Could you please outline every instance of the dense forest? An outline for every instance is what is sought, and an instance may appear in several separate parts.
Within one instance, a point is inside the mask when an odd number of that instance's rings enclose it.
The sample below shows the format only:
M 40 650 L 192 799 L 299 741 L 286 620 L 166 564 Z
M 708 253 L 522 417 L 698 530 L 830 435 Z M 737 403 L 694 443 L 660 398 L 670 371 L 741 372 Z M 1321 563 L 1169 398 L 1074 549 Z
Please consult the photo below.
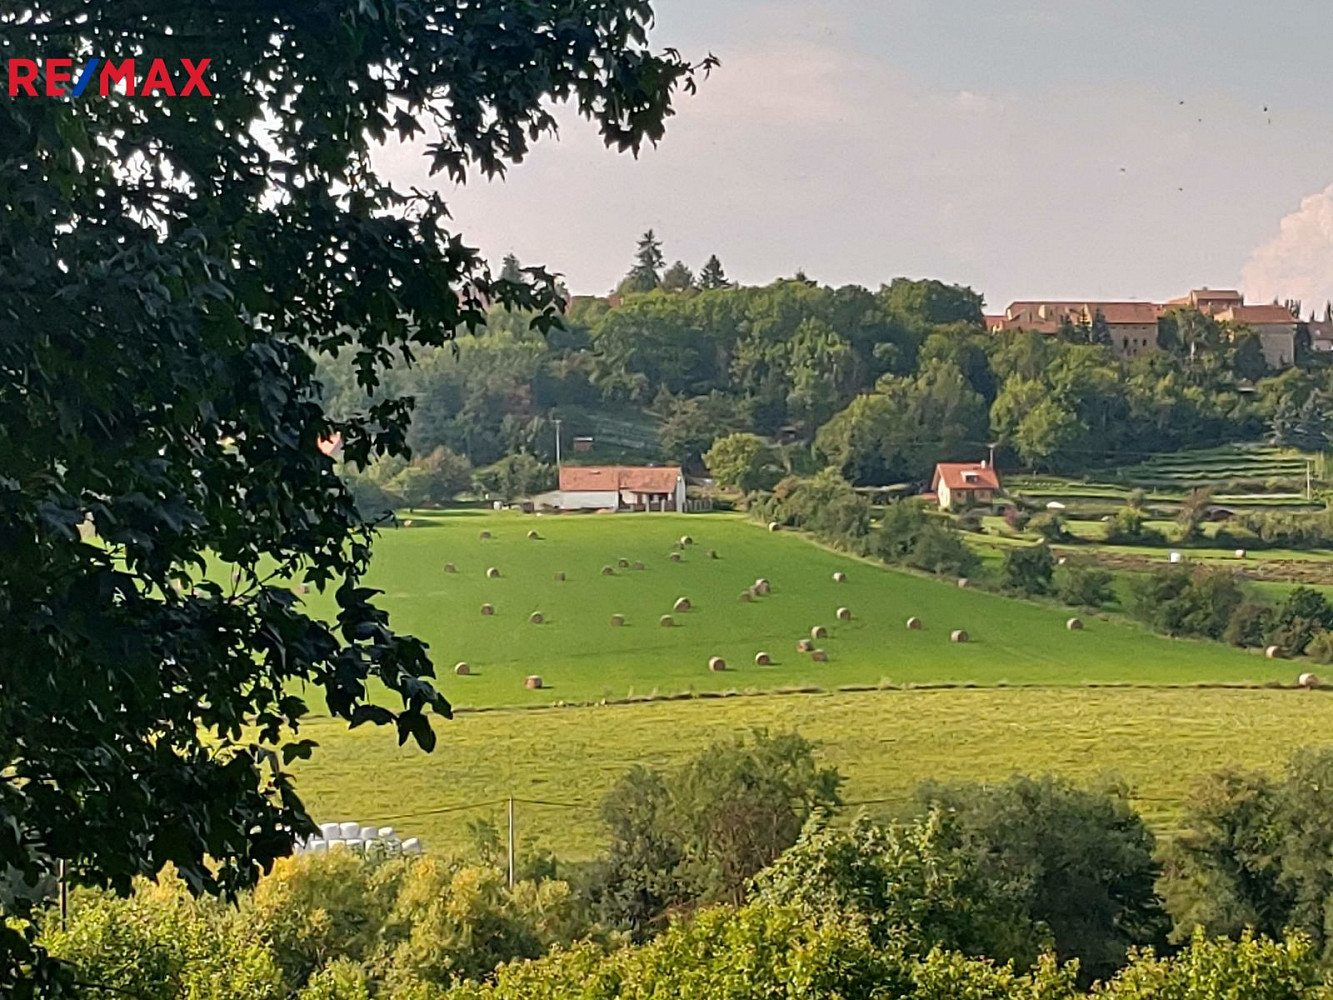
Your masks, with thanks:
M 549 484 L 558 420 L 565 459 L 679 462 L 700 473 L 709 447 L 732 432 L 755 434 L 774 449 L 775 465 L 789 472 L 832 466 L 856 485 L 919 483 L 937 461 L 983 457 L 992 442 L 1002 465 L 1076 472 L 1132 455 L 1269 437 L 1281 444 L 1323 448 L 1333 430 L 1325 418 L 1333 385 L 1320 359 L 1302 349 L 1298 369 L 1268 373 L 1255 335 L 1186 310 L 1162 317 L 1158 350 L 1133 360 L 1117 358 L 1096 328 L 1067 325 L 1056 336 L 985 330 L 979 293 L 937 281 L 898 278 L 874 291 L 858 286 L 826 287 L 800 275 L 761 287 L 733 287 L 714 257 L 697 278 L 681 262 L 663 270 L 660 249 L 650 242 L 614 296 L 572 298 L 561 328 L 538 335 L 523 314 L 495 310 L 484 334 L 402 360 L 384 388 L 416 400 L 410 440 L 419 463 L 438 479 L 441 463 L 449 474 L 436 493 L 461 488 L 478 469 L 489 488 L 514 496 Z M 342 413 L 366 407 L 349 366 L 326 358 L 321 371 L 330 403 Z M 591 453 L 570 455 L 575 437 L 592 438 Z M 379 471 L 380 486 L 402 475 L 401 465 Z M 522 273 L 511 257 L 505 270 Z M 418 475 L 418 495 L 429 480 Z

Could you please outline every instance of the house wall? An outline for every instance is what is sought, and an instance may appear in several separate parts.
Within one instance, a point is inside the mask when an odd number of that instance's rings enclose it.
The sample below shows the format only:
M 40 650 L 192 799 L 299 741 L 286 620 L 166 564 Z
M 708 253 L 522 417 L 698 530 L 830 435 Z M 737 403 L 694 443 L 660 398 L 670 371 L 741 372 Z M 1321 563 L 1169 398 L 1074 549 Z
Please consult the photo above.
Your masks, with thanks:
M 560 500 L 560 508 L 566 510 L 597 509 L 614 509 L 618 507 L 619 492 L 615 490 L 608 491 L 561 491 Z
M 1135 357 L 1157 348 L 1157 323 L 1151 324 L 1116 324 L 1109 327 L 1114 352 L 1121 357 Z
M 945 510 L 951 509 L 952 499 L 951 492 L 949 488 L 941 478 L 937 491 L 938 501 L 940 509 Z
M 1266 362 L 1270 368 L 1278 369 L 1290 367 L 1294 363 L 1295 343 L 1295 324 L 1265 324 L 1251 326 L 1259 337 Z

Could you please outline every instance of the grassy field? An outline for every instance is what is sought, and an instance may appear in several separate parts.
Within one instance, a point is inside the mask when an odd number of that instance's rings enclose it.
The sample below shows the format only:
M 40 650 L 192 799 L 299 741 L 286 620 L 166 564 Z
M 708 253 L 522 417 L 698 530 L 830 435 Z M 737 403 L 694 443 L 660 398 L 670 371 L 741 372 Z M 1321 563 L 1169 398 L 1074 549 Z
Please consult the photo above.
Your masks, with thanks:
M 397 746 L 391 732 L 368 726 L 352 731 L 323 719 L 302 730 L 322 744 L 312 760 L 295 766 L 297 786 L 319 820 L 346 819 L 392 824 L 407 835 L 421 835 L 433 851 L 467 846 L 467 822 L 485 818 L 503 826 L 506 795 L 516 795 L 520 849 L 545 845 L 564 858 L 587 858 L 603 840 L 596 807 L 603 793 L 634 763 L 662 766 L 682 761 L 714 741 L 759 725 L 776 731 L 796 728 L 819 745 L 821 759 L 836 765 L 847 779 L 843 799 L 881 815 L 904 808 L 912 789 L 922 780 L 999 780 L 1015 772 L 1063 774 L 1084 783 L 1115 775 L 1130 784 L 1136 805 L 1163 836 L 1172 835 L 1187 790 L 1200 775 L 1225 766 L 1274 770 L 1298 747 L 1326 743 L 1333 723 L 1333 697 L 1323 692 L 1180 689 L 1066 689 L 983 689 L 883 691 L 821 695 L 773 695 L 631 705 L 475 713 L 437 724 L 441 742 L 432 756 Z
M 1164 639 L 1122 619 L 1087 617 L 1085 632 L 1067 632 L 1068 609 L 1052 604 L 1018 601 L 861 561 L 822 549 L 792 532 L 771 533 L 737 515 L 604 515 L 537 517 L 506 513 L 459 513 L 446 516 L 413 516 L 411 528 L 387 531 L 378 541 L 369 583 L 381 588 L 394 626 L 429 641 L 447 696 L 459 707 L 539 705 L 686 692 L 884 684 L 1026 684 L 1252 682 L 1291 680 L 1292 669 L 1221 645 Z M 828 663 L 815 663 L 795 646 L 817 624 L 828 628 Z M 772 581 L 772 594 L 743 604 L 740 593 L 760 576 Z M 675 541 L 687 532 L 694 540 L 677 564 L 668 560 Z M 708 671 L 708 658 L 721 655 L 732 669 L 720 674 Z M 532 673 L 544 678 L 542 691 L 525 691 L 522 679 Z M 952 629 L 965 629 L 973 641 L 962 645 L 949 642 Z M 469 662 L 473 676 L 452 677 L 455 661 Z M 692 601 L 693 610 L 673 614 L 673 604 L 682 595 Z M 623 558 L 632 565 L 604 577 L 602 570 Z M 924 620 L 921 632 L 904 628 L 910 615 Z M 772 666 L 753 666 L 759 651 L 771 654 Z M 314 611 L 329 610 L 320 595 L 310 595 Z M 845 605 L 854 616 L 838 622 L 835 611 Z M 676 628 L 659 626 L 663 614 L 674 615 Z M 612 628 L 611 615 L 624 614 L 627 625 Z M 483 602 L 495 606 L 492 618 L 479 613 Z M 845 571 L 847 583 L 833 582 L 834 571 Z M 500 578 L 487 579 L 487 567 L 499 568 Z M 533 612 L 544 615 L 544 624 L 529 623 Z

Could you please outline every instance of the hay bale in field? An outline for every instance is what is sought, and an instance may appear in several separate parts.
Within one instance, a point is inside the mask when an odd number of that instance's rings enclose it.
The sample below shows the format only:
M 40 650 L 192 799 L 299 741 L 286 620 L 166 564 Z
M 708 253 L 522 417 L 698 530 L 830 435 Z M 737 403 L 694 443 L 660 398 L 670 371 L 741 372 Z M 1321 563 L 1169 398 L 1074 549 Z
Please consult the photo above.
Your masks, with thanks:
M 497 567 L 489 567 L 486 572 L 487 578 L 498 578 L 501 574 Z
M 764 596 L 768 595 L 771 589 L 771 584 L 766 578 L 760 578 L 755 581 L 752 588 L 756 596 Z
M 487 530 L 480 531 L 480 539 L 485 540 L 492 538 L 491 532 Z
M 716 550 L 712 549 L 707 551 L 707 557 L 712 560 L 717 560 L 719 556 Z
M 765 652 L 760 652 L 755 655 L 754 660 L 756 666 L 766 666 L 771 665 L 771 658 L 769 654 Z
M 566 575 L 564 571 L 557 571 L 555 574 L 555 580 L 559 582 L 564 582 L 566 579 Z
M 1265 656 L 1270 659 L 1275 659 L 1284 658 L 1283 651 L 1280 646 L 1274 645 L 1270 645 L 1265 650 Z
M 747 589 L 748 590 L 742 592 L 739 596 L 739 600 L 744 603 L 750 603 L 753 599 L 753 592 Z
M 1057 558 L 1057 565 L 1061 566 L 1066 565 L 1068 560 L 1066 556 L 1061 556 Z
M 811 651 L 811 660 L 814 662 L 828 662 L 828 654 L 822 649 L 816 648 Z
M 677 612 L 686 612 L 692 609 L 692 605 L 689 599 L 685 597 L 680 597 L 675 602 L 672 609 Z
M 1078 631 L 1084 628 L 1083 622 L 1078 617 L 1072 617 L 1067 620 L 1066 625 L 1067 629 L 1071 631 Z
M 777 532 L 781 530 L 781 526 L 778 522 L 774 521 L 768 524 L 768 530 L 772 532 Z
M 533 612 L 530 616 L 529 620 L 531 624 L 539 625 L 544 623 L 544 616 L 539 612 Z
M 797 648 L 798 652 L 808 652 L 813 650 L 814 646 L 812 641 L 808 639 L 800 639 L 797 644 Z
M 628 560 L 624 558 L 618 559 L 616 564 L 618 568 L 628 568 L 630 564 Z
M 451 563 L 446 563 L 444 569 L 445 573 L 450 574 L 457 573 L 457 568 L 455 564 Z
M 672 562 L 678 563 L 682 560 L 679 552 L 672 552 L 669 557 Z
M 411 528 L 414 524 L 414 520 L 408 519 L 401 522 L 404 528 Z
M 1298 683 L 1300 687 L 1309 689 L 1321 687 L 1321 683 L 1319 679 L 1315 674 L 1306 672 L 1300 675 L 1298 679 Z
M 691 536 L 685 535 L 678 540 L 682 546 L 688 546 L 693 544 L 693 540 Z
M 951 642 L 956 643 L 967 643 L 969 640 L 969 636 L 967 632 L 963 630 L 955 630 L 951 632 Z
M 613 627 L 622 627 L 625 623 L 625 617 L 620 614 L 615 614 L 611 616 L 610 623 Z
M 725 671 L 727 667 L 724 659 L 718 656 L 714 656 L 709 659 L 708 664 L 709 670 L 715 672 L 720 672 Z
M 525 688 L 532 690 L 541 689 L 543 686 L 543 678 L 539 675 L 528 675 L 525 679 L 524 684 Z
M 1235 550 L 1235 558 L 1240 559 L 1245 559 L 1247 556 L 1247 552 L 1244 548 L 1239 548 Z
M 921 630 L 923 626 L 921 620 L 917 617 L 908 617 L 906 624 L 907 629 L 912 630 Z
M 970 582 L 968 578 L 959 578 L 957 581 L 957 586 L 960 588 L 967 588 Z
M 494 610 L 493 605 L 487 603 L 482 605 L 480 611 L 483 616 L 490 616 L 494 615 Z
M 812 639 L 817 639 L 826 638 L 828 634 L 827 630 L 824 626 L 818 625 L 811 628 L 810 633 Z
M 527 538 L 530 540 L 536 540 L 540 539 L 539 533 L 535 530 L 529 530 L 527 533 Z
M 455 665 L 454 672 L 456 676 L 467 676 L 471 674 L 471 669 L 469 664 L 465 662 L 460 662 Z
M 632 568 L 637 571 L 641 571 L 645 569 L 645 565 L 642 561 L 637 561 L 633 563 Z
M 846 573 L 839 571 L 832 574 L 832 578 L 835 583 L 845 583 L 847 579 Z
M 602 568 L 601 574 L 604 576 L 609 576 L 614 575 L 614 569 L 611 565 L 607 565 Z
M 664 615 L 658 620 L 661 627 L 674 627 L 675 623 L 671 615 Z
M 845 607 L 839 607 L 835 613 L 838 620 L 843 621 L 849 621 L 852 616 L 850 609 Z

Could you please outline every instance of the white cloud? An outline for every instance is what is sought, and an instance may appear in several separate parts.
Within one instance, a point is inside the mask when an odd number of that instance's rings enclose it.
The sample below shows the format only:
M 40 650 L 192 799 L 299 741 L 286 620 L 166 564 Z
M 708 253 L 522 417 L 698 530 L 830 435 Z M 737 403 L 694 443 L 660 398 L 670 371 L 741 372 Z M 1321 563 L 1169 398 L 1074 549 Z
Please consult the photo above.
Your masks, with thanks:
M 1304 198 L 1298 210 L 1281 219 L 1278 234 L 1255 248 L 1242 272 L 1242 285 L 1250 301 L 1265 302 L 1275 297 L 1300 299 L 1308 310 L 1333 299 L 1333 184 L 1322 191 Z

